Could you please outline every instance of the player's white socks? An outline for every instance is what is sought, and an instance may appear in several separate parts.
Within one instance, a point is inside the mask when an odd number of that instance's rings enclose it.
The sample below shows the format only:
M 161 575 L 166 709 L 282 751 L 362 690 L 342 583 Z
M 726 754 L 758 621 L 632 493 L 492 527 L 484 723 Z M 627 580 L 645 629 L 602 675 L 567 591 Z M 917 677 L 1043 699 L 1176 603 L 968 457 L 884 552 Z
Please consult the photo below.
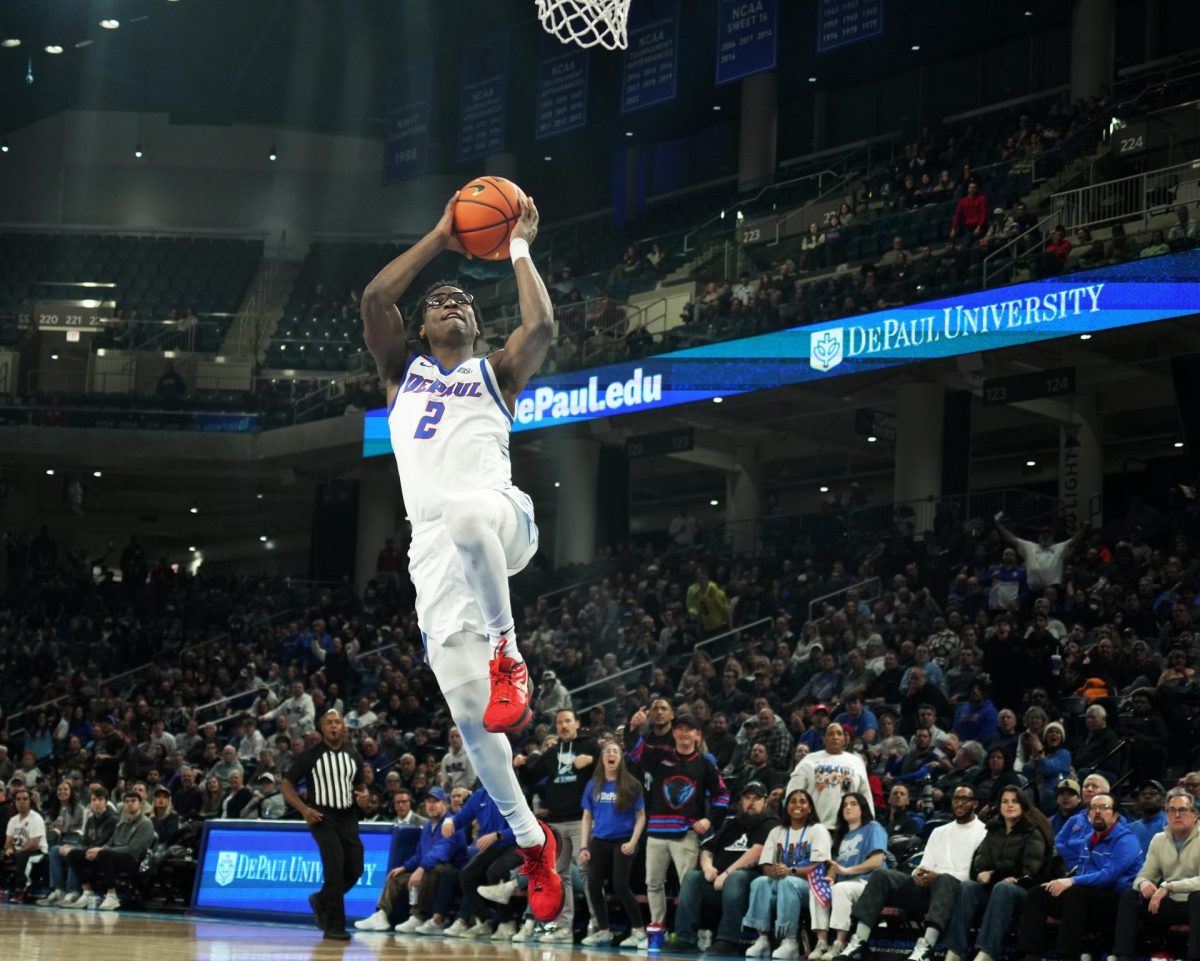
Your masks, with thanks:
M 515 628 L 510 628 L 498 635 L 489 634 L 488 639 L 492 657 L 496 656 L 501 641 L 506 642 L 504 648 L 504 655 L 509 658 L 520 663 L 525 662 L 516 642 Z

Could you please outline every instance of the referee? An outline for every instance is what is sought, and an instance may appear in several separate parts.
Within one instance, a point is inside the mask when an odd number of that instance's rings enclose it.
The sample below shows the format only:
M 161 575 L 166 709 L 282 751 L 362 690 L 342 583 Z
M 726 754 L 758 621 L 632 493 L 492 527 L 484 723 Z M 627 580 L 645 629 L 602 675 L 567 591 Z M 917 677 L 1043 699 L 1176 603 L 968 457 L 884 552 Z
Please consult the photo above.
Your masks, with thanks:
M 308 898 L 318 925 L 329 940 L 351 940 L 345 928 L 344 894 L 354 886 L 363 871 L 364 853 L 354 812 L 355 795 L 366 792 L 362 759 L 354 749 L 344 743 L 346 732 L 343 719 L 336 709 L 330 709 L 320 716 L 318 723 L 322 741 L 296 756 L 282 783 L 281 791 L 288 804 L 300 814 L 308 825 L 319 850 L 323 869 L 324 886 Z M 297 795 L 295 784 L 305 781 L 311 807 Z

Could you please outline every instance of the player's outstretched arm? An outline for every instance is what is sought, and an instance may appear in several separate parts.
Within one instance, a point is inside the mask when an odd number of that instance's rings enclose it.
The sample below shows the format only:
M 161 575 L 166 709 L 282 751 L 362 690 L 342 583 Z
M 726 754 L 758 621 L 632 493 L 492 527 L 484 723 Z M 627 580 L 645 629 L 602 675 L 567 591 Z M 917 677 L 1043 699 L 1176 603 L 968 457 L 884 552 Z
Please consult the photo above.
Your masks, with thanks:
M 514 263 L 518 292 L 521 324 L 509 337 L 503 350 L 495 355 L 493 364 L 502 394 L 511 409 L 522 390 L 541 366 L 553 339 L 554 329 L 553 306 L 546 288 L 530 257 L 519 257 Z M 532 197 L 525 200 L 520 218 L 512 230 L 512 240 L 523 240 L 530 245 L 536 236 L 540 218 Z
M 449 200 L 437 225 L 423 238 L 380 270 L 364 290 L 360 306 L 364 327 L 364 340 L 376 363 L 379 376 L 389 386 L 398 382 L 407 359 L 407 350 L 403 318 L 396 304 L 421 270 L 442 251 L 451 250 L 463 254 L 467 253 L 453 234 L 453 209 L 457 196 L 456 192 Z

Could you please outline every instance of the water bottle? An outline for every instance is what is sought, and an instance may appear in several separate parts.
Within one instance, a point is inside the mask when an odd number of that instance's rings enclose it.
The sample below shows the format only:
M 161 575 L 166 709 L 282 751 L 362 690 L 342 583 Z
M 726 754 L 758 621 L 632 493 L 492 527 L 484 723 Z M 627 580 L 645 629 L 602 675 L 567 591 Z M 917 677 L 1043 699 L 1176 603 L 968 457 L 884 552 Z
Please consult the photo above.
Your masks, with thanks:
M 698 948 L 701 952 L 706 951 L 711 947 L 713 940 L 713 932 L 709 929 L 701 929 L 698 933 L 697 944 Z

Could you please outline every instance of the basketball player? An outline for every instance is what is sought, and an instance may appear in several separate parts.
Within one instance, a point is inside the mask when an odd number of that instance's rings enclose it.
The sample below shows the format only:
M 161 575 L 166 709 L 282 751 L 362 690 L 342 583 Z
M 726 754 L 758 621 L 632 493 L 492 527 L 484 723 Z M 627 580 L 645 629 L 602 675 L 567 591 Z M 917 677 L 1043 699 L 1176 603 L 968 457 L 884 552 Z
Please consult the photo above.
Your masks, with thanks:
M 416 608 L 430 666 L 440 684 L 477 776 L 513 830 L 529 881 L 529 906 L 536 919 L 550 921 L 562 911 L 563 889 L 555 870 L 558 846 L 552 832 L 535 817 L 524 798 L 512 765 L 512 749 L 506 734 L 522 730 L 532 718 L 527 668 L 515 643 L 507 577 L 526 566 L 538 547 L 538 534 L 529 497 L 512 484 L 508 439 L 517 397 L 544 360 L 553 336 L 553 311 L 549 295 L 529 256 L 529 245 L 536 237 L 539 215 L 531 198 L 524 203 L 509 244 L 518 289 L 521 323 L 501 350 L 481 359 L 473 355 L 481 324 L 470 294 L 450 283 L 437 282 L 420 298 L 418 328 L 424 353 L 406 344 L 404 319 L 395 305 L 420 271 L 443 250 L 466 253 L 452 230 L 455 197 L 451 198 L 434 230 L 381 270 L 362 293 L 364 338 L 387 390 L 389 429 L 412 533 L 408 568 L 417 593 Z

